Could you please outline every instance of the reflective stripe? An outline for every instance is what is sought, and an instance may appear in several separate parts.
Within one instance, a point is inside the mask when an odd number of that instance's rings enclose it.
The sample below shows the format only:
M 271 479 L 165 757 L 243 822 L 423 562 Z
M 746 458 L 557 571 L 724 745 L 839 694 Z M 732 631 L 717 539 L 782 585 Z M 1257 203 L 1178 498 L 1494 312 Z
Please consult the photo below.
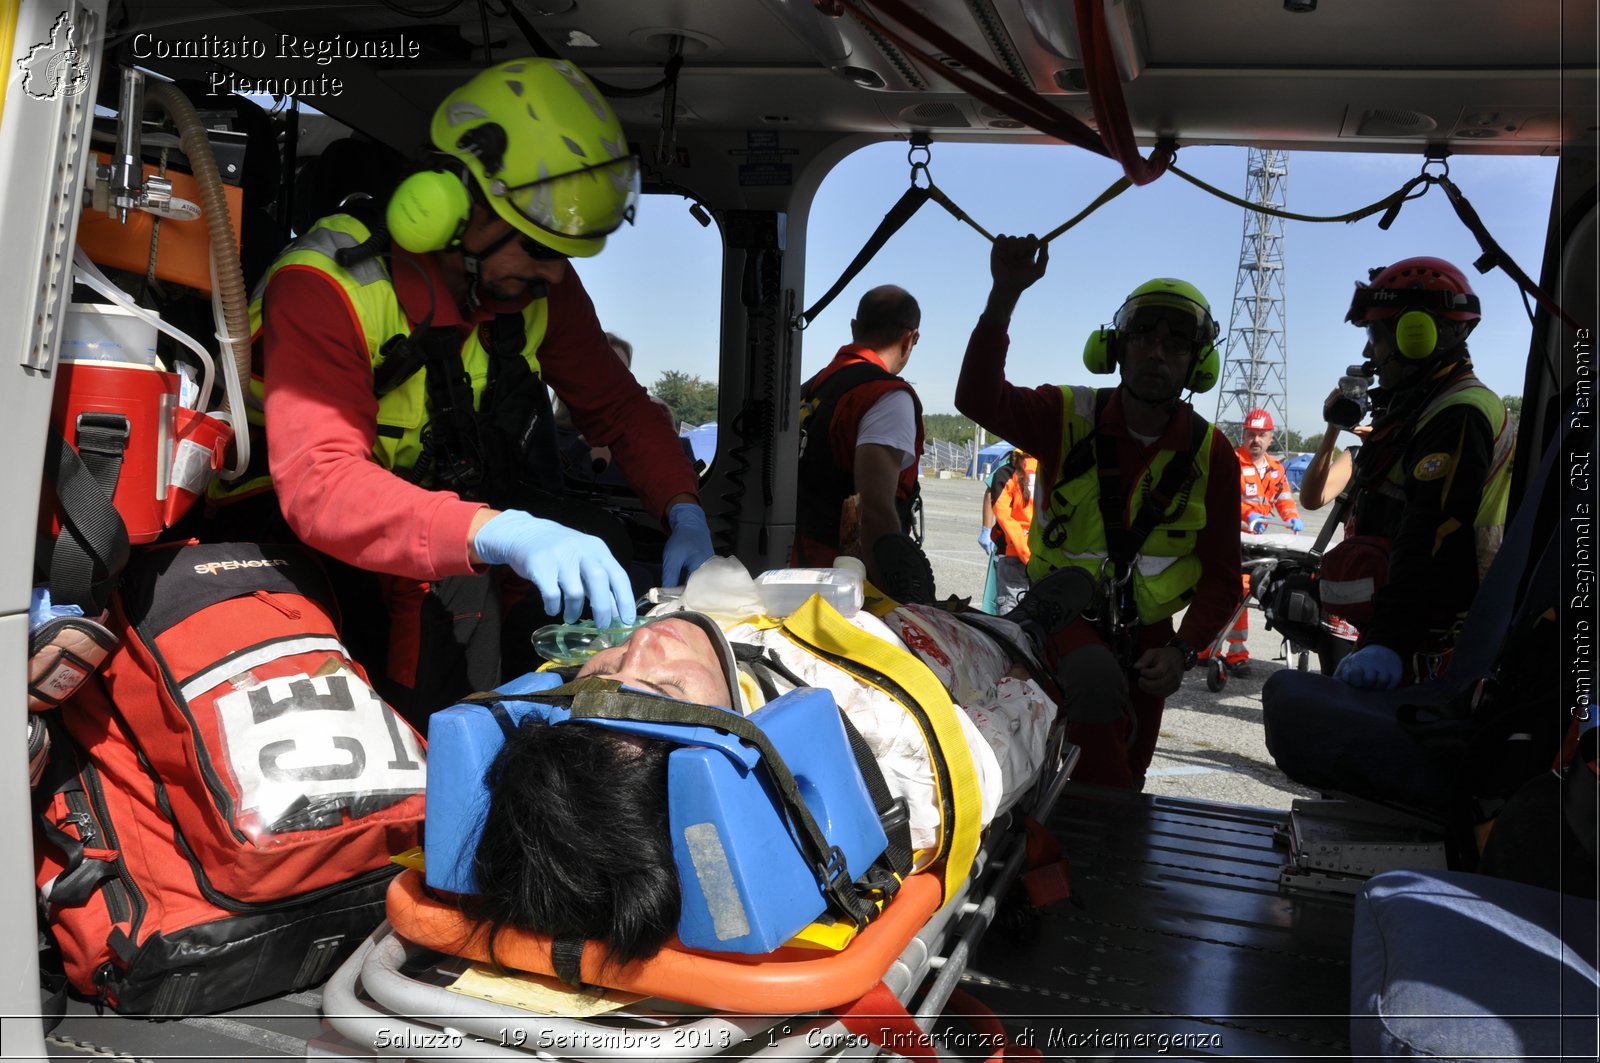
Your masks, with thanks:
M 1369 576 L 1350 580 L 1333 580 L 1323 579 L 1319 581 L 1319 593 L 1321 601 L 1325 606 L 1346 605 L 1371 602 L 1375 594 L 1375 579 Z

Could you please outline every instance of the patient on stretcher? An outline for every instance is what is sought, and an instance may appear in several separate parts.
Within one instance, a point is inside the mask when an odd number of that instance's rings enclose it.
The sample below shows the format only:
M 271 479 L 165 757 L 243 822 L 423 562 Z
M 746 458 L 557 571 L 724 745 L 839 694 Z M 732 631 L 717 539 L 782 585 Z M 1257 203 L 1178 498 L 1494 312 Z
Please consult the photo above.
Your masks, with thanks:
M 577 677 L 603 677 L 659 698 L 751 713 L 797 688 L 824 688 L 865 743 L 908 820 L 912 871 L 967 872 L 982 828 L 1036 781 L 1057 707 L 1032 675 L 1043 673 L 1023 629 L 999 617 L 963 617 L 924 605 L 899 606 L 879 619 L 864 610 L 846 619 L 817 598 L 782 623 L 756 617 L 730 624 L 688 610 L 654 617 L 621 644 L 594 655 Z M 676 743 L 578 719 L 552 721 L 535 714 L 510 727 L 484 778 L 489 802 L 470 867 L 475 888 L 457 899 L 466 913 L 493 926 L 603 943 L 612 962 L 621 965 L 655 955 L 679 930 L 684 897 L 669 821 L 668 765 Z M 773 844 L 790 844 L 781 832 Z

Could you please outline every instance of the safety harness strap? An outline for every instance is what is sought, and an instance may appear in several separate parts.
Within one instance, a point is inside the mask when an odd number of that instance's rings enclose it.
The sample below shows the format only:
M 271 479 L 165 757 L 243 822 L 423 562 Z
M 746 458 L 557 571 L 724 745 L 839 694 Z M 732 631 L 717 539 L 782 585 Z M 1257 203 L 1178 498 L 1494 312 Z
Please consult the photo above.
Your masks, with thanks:
M 90 616 L 104 610 L 117 577 L 129 558 L 129 541 L 126 526 L 112 503 L 130 430 L 126 416 L 103 412 L 85 412 L 77 419 L 76 446 L 54 432 L 46 440 L 46 466 L 53 469 L 62 528 L 54 543 L 41 543 L 40 558 L 47 556 L 52 600 L 58 605 L 78 605 Z

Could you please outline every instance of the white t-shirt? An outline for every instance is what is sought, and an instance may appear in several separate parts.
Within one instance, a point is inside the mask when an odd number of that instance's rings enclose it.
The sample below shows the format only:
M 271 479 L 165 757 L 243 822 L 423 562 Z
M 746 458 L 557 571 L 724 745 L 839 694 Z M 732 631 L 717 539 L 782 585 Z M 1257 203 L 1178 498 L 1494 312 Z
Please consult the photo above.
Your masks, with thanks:
M 917 426 L 914 402 L 909 391 L 897 388 L 883 395 L 863 415 L 858 428 L 857 445 L 869 443 L 892 447 L 901 453 L 900 469 L 908 467 L 918 459 L 915 448 Z

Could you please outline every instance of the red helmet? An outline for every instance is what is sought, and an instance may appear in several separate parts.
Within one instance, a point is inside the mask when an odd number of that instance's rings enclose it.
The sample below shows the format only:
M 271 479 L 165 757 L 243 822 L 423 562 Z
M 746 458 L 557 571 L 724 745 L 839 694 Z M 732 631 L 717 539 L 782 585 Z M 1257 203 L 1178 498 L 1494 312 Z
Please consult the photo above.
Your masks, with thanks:
M 1408 310 L 1417 309 L 1429 311 L 1440 319 L 1460 322 L 1477 321 L 1480 317 L 1480 305 L 1465 276 L 1458 268 L 1441 259 L 1430 257 L 1412 257 L 1373 271 L 1369 284 L 1358 284 L 1345 320 L 1362 327 L 1375 321 L 1393 318 Z
M 1275 427 L 1272 416 L 1269 411 L 1260 408 L 1251 410 L 1246 416 L 1243 427 L 1247 430 L 1273 431 Z

